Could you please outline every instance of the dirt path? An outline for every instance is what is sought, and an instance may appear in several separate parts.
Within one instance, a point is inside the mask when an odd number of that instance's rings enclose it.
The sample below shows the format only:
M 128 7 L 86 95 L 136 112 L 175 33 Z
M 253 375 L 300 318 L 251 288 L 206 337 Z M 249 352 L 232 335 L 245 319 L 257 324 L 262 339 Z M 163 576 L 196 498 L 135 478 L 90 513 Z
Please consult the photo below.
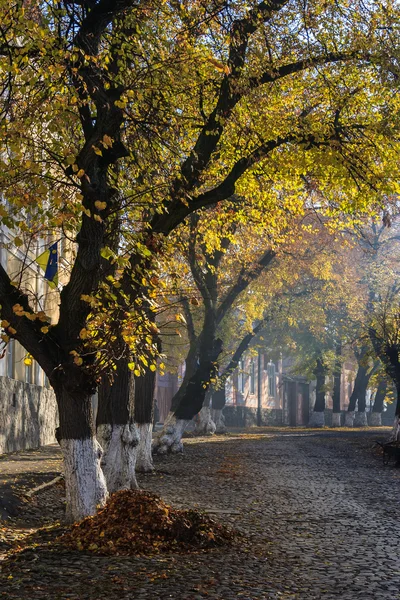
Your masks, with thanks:
M 3 578 L 0 582 L 0 598 L 93 600 L 108 599 L 197 600 L 209 598 L 223 600 L 331 599 L 398 600 L 400 596 L 400 558 L 398 549 L 400 496 L 400 469 L 384 466 L 370 448 L 377 433 L 336 433 L 324 432 L 268 433 L 260 436 L 247 435 L 206 440 L 188 440 L 183 456 L 157 458 L 158 474 L 140 477 L 142 487 L 158 492 L 168 501 L 179 506 L 197 506 L 239 529 L 248 536 L 249 543 L 239 548 L 187 555 L 161 556 L 150 558 L 106 558 L 67 552 L 53 553 L 39 546 L 3 562 Z M 40 497 L 44 507 L 47 492 Z

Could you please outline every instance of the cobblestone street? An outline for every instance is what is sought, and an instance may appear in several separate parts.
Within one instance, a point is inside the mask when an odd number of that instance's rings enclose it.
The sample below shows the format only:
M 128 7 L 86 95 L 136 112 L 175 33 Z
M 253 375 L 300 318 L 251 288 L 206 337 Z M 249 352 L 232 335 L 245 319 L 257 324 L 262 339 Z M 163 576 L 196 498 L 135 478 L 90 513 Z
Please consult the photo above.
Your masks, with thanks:
M 1 598 L 66 598 L 76 600 L 109 598 L 199 600 L 205 598 L 232 600 L 236 598 L 251 600 L 272 599 L 340 599 L 396 600 L 400 598 L 400 558 L 399 547 L 400 471 L 391 465 L 384 468 L 381 459 L 371 448 L 375 439 L 382 438 L 382 432 L 282 432 L 186 440 L 184 455 L 157 458 L 157 474 L 141 476 L 141 486 L 159 493 L 168 502 L 183 507 L 196 506 L 242 531 L 250 541 L 239 548 L 215 550 L 211 552 L 147 558 L 111 558 L 72 553 L 52 553 L 42 548 L 25 551 L 17 559 L 5 560 L 0 590 Z M 45 501 L 46 491 L 39 502 Z

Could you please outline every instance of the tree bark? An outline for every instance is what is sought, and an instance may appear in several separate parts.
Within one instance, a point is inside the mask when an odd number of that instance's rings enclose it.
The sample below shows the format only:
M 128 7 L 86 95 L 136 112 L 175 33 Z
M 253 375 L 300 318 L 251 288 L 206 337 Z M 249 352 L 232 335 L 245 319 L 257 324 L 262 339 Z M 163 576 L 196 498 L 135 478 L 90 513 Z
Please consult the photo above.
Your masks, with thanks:
M 395 417 L 392 430 L 390 437 L 390 441 L 400 441 L 400 372 L 398 372 L 399 377 L 396 381 L 396 391 L 397 397 L 396 406 Z
M 366 395 L 369 381 L 373 370 L 360 364 L 357 373 L 354 388 L 350 400 L 348 410 L 349 413 L 353 413 L 354 415 L 353 426 L 362 427 L 367 425 L 366 408 Z M 359 409 L 354 413 L 356 407 Z
M 136 471 L 145 473 L 154 471 L 154 467 L 152 457 L 152 437 L 154 409 L 154 396 L 156 377 L 156 373 L 147 368 L 145 372 L 141 377 L 135 377 L 135 399 L 134 416 L 139 432 L 139 441 L 136 465 Z
M 226 403 L 226 398 L 225 381 L 223 386 L 220 390 L 216 390 L 212 395 L 212 417 L 216 427 L 215 433 L 219 434 L 226 433 L 227 430 L 223 413 L 223 409 Z
M 211 409 L 210 405 L 211 399 L 210 393 L 207 393 L 204 401 L 203 406 L 200 411 L 195 417 L 195 426 L 194 433 L 201 436 L 204 435 L 213 435 L 216 430 L 216 426 L 212 418 Z
M 188 382 L 179 404 L 175 410 L 170 412 L 162 431 L 157 435 L 153 443 L 153 452 L 161 454 L 182 452 L 183 448 L 181 439 L 184 432 L 189 423 L 193 418 L 201 409 L 211 380 L 215 375 L 218 368 L 217 360 L 222 350 L 222 343 L 220 339 L 214 340 L 214 336 L 210 336 L 213 342 L 210 348 L 203 339 L 199 357 L 199 363 L 194 373 Z
M 341 345 L 339 342 L 336 347 L 336 357 L 334 369 L 333 399 L 332 427 L 340 427 L 341 423 L 341 386 L 342 372 L 341 349 Z
M 366 401 L 366 394 L 370 377 L 372 373 L 372 369 L 362 364 L 361 361 L 364 360 L 366 352 L 362 350 L 357 357 L 358 363 L 358 367 L 353 389 L 352 393 L 349 400 L 349 403 L 345 418 L 345 426 L 349 427 L 358 426 L 366 426 L 367 422 L 365 411 Z M 355 413 L 356 407 L 357 407 L 359 412 Z
M 103 377 L 99 390 L 99 396 L 97 420 L 97 437 L 103 449 L 103 455 L 101 463 L 110 493 L 123 489 L 134 489 L 138 488 L 135 472 L 137 449 L 139 438 L 138 431 L 133 419 L 134 381 L 128 368 L 128 358 L 121 358 L 117 363 L 117 368 L 114 375 L 114 381 L 110 382 L 109 378 Z
M 101 466 L 102 450 L 94 435 L 94 425 L 92 409 L 91 395 L 81 393 L 78 388 L 75 393 L 58 384 L 55 390 L 60 415 L 59 441 L 63 456 L 66 492 L 66 517 L 69 522 L 79 521 L 87 516 L 95 514 L 98 507 L 104 505 L 107 498 L 107 485 Z
M 316 366 L 314 373 L 316 377 L 316 399 L 313 411 L 310 418 L 309 427 L 324 427 L 325 423 L 325 379 L 327 370 L 321 358 L 318 357 Z
M 382 426 L 382 414 L 384 406 L 384 401 L 386 396 L 387 386 L 387 381 L 384 379 L 380 379 L 377 390 L 375 395 L 374 402 L 372 410 L 370 417 L 370 426 Z

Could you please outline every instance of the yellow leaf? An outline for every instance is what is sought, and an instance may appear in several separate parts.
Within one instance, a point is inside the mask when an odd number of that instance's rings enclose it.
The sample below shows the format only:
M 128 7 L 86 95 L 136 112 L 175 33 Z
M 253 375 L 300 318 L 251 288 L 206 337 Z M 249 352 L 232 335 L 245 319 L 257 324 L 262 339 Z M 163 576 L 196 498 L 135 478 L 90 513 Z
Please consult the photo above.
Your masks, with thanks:
M 106 146 L 111 147 L 112 145 L 112 141 L 111 137 L 106 134 L 103 137 L 103 142 Z
M 18 316 L 23 316 L 24 312 L 24 311 L 23 307 L 19 304 L 14 304 L 12 308 L 13 312 Z
M 49 327 L 48 326 L 45 326 L 41 327 L 40 331 L 45 334 L 47 334 L 49 330 Z
M 13 327 L 9 326 L 8 328 L 8 332 L 12 334 L 13 335 L 15 335 L 17 332 Z
M 92 146 L 92 147 L 96 155 L 102 156 L 102 151 L 97 147 L 93 145 Z
M 104 210 L 106 208 L 107 204 L 108 203 L 104 202 L 98 200 L 96 201 L 95 202 L 95 207 L 99 210 Z
M 79 366 L 83 364 L 83 359 L 79 356 L 74 356 L 74 363 Z
M 88 332 L 86 328 L 82 328 L 79 334 L 79 336 L 82 340 L 83 338 L 83 340 L 88 338 Z
M 83 169 L 80 169 L 77 173 L 77 177 L 80 178 L 82 178 L 84 176 L 85 172 Z
M 27 366 L 31 366 L 32 364 L 32 359 L 28 356 L 24 358 L 24 364 Z

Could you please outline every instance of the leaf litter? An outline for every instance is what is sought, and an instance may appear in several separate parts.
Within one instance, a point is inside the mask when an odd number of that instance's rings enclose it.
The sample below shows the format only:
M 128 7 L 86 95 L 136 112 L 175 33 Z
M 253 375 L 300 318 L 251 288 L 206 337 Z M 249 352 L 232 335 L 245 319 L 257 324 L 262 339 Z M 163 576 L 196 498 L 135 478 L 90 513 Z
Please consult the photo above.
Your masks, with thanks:
M 176 509 L 167 504 L 157 494 L 140 490 L 123 490 L 112 495 L 105 506 L 95 516 L 86 518 L 82 521 L 72 526 L 70 530 L 63 534 L 58 541 L 75 550 L 91 552 L 104 555 L 144 555 L 171 552 L 187 552 L 214 548 L 225 545 L 232 545 L 236 537 L 236 532 L 218 523 L 214 519 L 195 510 L 186 510 Z

